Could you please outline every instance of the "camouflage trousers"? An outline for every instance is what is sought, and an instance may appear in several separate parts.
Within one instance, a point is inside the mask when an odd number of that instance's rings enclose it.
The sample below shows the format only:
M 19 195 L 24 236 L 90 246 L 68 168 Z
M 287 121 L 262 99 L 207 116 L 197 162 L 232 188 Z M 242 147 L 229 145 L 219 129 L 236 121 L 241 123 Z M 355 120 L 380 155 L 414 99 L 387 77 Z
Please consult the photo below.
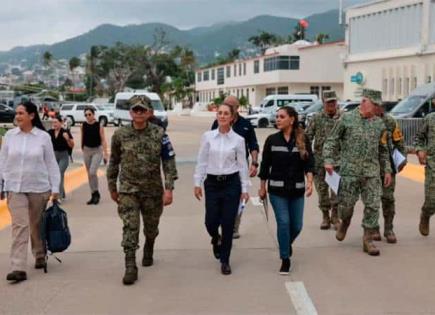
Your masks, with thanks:
M 386 224 L 387 223 L 392 226 L 385 226 L 392 229 L 393 228 L 392 223 L 393 219 L 395 215 L 395 199 L 394 195 L 396 183 L 396 177 L 393 173 L 392 176 L 392 181 L 390 186 L 386 187 L 383 186 L 384 176 L 381 177 L 382 193 L 381 201 L 382 207 L 383 216 L 385 220 Z
M 137 191 L 136 193 L 121 193 L 119 197 L 118 209 L 118 213 L 123 222 L 123 236 L 121 245 L 123 248 L 125 253 L 135 252 L 139 247 L 140 214 L 142 214 L 143 223 L 144 227 L 143 231 L 147 239 L 155 239 L 159 233 L 158 227 L 160 218 L 163 211 L 163 203 L 162 196 L 149 196 Z
M 353 215 L 354 207 L 360 196 L 364 205 L 364 211 L 362 225 L 363 228 L 374 229 L 379 227 L 378 221 L 379 219 L 379 209 L 381 201 L 381 196 L 382 190 L 380 177 L 360 177 L 342 176 L 341 178 L 338 196 L 338 209 L 339 215 L 342 220 L 351 219 Z
M 319 200 L 319 209 L 323 212 L 329 211 L 331 209 L 337 209 L 338 203 L 337 197 L 333 191 L 329 189 L 328 185 L 325 181 L 325 176 L 326 172 L 324 168 L 316 170 L 314 177 L 314 181 Z
M 422 213 L 428 216 L 432 216 L 435 212 L 435 171 L 427 166 L 426 165 L 425 172 L 425 200 L 422 209 Z

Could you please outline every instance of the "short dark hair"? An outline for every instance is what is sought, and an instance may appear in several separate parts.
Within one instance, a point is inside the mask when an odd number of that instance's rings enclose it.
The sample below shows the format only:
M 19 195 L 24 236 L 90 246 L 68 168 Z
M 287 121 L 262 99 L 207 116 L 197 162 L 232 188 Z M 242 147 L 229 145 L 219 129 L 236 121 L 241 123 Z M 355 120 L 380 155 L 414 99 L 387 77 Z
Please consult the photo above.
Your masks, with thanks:
M 94 113 L 95 115 L 95 109 L 93 107 L 89 106 L 87 106 L 86 108 L 85 106 L 84 113 L 88 112 L 86 111 L 91 111 L 93 115 Z

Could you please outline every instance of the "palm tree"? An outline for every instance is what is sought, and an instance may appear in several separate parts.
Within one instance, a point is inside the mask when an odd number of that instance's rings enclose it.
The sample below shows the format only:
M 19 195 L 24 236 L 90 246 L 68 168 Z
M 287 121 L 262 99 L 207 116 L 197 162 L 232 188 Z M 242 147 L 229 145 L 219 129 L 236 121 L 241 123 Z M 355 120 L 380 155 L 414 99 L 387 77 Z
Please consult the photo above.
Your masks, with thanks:
M 323 44 L 326 40 L 330 39 L 330 36 L 327 34 L 323 33 L 319 33 L 318 35 L 317 33 L 316 40 L 319 44 Z
M 43 57 L 43 62 L 45 66 L 50 66 L 53 60 L 53 56 L 49 51 L 45 51 L 47 52 L 44 52 Z
M 260 31 L 262 32 L 258 35 L 250 37 L 248 40 L 250 42 L 261 50 L 262 54 L 264 54 L 266 50 L 267 49 L 272 46 L 280 42 L 280 38 L 277 35 L 263 31 Z

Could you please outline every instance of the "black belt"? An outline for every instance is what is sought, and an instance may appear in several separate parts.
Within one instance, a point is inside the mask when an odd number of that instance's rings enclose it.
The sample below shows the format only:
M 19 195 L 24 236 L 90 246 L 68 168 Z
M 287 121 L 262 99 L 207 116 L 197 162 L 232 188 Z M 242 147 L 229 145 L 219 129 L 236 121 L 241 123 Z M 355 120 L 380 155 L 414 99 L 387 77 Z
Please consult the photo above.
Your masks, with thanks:
M 217 182 L 225 182 L 235 178 L 239 176 L 239 172 L 236 172 L 236 173 L 224 175 L 217 175 L 207 174 L 207 179 L 210 180 Z

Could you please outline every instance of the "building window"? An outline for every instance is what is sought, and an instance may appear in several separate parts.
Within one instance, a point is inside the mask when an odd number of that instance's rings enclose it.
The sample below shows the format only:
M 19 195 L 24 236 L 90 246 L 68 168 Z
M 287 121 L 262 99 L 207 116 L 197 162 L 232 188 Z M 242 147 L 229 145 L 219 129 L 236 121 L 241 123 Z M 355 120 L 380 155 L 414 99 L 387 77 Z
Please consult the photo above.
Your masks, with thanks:
M 387 94 L 388 83 L 388 79 L 384 79 L 383 81 L 382 92 L 383 94 Z
M 314 94 L 315 95 L 320 96 L 319 94 L 320 88 L 319 90 L 319 86 L 311 86 L 310 89 L 310 94 Z
M 238 65 L 234 64 L 234 77 L 238 76 L 237 75 L 237 66 Z
M 395 79 L 393 78 L 391 79 L 390 80 L 390 91 L 389 91 L 391 96 L 394 96 L 395 92 Z
M 417 77 L 414 77 L 413 80 L 412 86 L 412 90 L 413 90 L 417 87 L 418 83 Z
M 207 70 L 208 71 L 204 71 L 203 74 L 203 81 L 208 81 L 209 79 L 209 71 Z
M 400 95 L 402 94 L 402 78 L 399 78 L 397 82 L 397 94 Z
M 211 80 L 215 80 L 215 69 L 212 69 L 211 72 Z
M 246 95 L 247 101 L 249 104 L 249 88 L 246 89 Z
M 265 72 L 279 70 L 299 70 L 300 66 L 300 57 L 298 56 L 276 56 L 278 57 L 273 57 L 264 59 L 264 65 L 263 67 Z
M 242 64 L 239 64 L 238 69 L 239 67 L 239 76 L 243 75 L 242 74 Z
M 277 94 L 276 93 L 276 88 L 266 88 L 266 96 L 271 95 Z
M 408 96 L 409 92 L 410 83 L 410 79 L 408 78 L 406 78 L 404 84 L 404 95 L 407 96 Z
M 279 94 L 283 95 L 288 94 L 288 87 L 286 86 L 284 87 L 278 87 L 278 94 Z
M 425 82 L 430 83 L 432 82 L 432 78 L 433 77 L 429 76 L 427 77 L 427 81 Z
M 322 92 L 325 91 L 330 91 L 331 89 L 331 87 L 329 86 L 322 86 Z
M 224 68 L 222 67 L 217 69 L 217 84 L 219 85 L 223 85 L 225 81 L 224 74 Z
M 259 60 L 255 60 L 254 63 L 254 74 L 259 73 L 260 69 L 260 62 Z
M 238 88 L 237 90 L 237 98 L 241 97 L 240 96 L 240 92 Z
M 197 82 L 201 82 L 202 80 L 202 74 L 203 73 L 199 72 L 197 74 Z
M 243 75 L 246 75 L 246 63 L 243 63 Z
M 228 66 L 226 68 L 226 76 L 227 78 L 231 77 L 231 68 L 232 67 Z

